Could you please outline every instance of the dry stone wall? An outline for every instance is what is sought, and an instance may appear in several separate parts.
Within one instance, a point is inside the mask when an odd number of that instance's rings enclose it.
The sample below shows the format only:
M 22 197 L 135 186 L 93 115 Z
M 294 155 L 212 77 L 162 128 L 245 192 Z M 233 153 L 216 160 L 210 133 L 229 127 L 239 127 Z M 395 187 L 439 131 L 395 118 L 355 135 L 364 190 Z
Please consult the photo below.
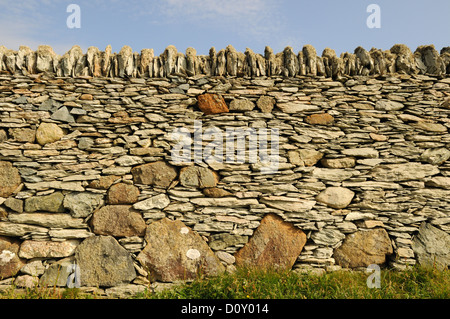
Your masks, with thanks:
M 2 51 L 0 83 L 0 280 L 1 284 L 65 286 L 78 280 L 79 285 L 105 288 L 113 294 L 119 286 L 136 292 L 151 284 L 196 278 L 200 274 L 213 275 L 243 265 L 317 271 L 364 267 L 376 264 L 402 269 L 415 263 L 447 269 L 450 258 L 450 134 L 450 78 L 443 72 L 419 72 L 416 53 L 413 60 L 400 58 L 401 48 L 392 49 L 399 72 L 373 72 L 375 51 L 355 53 L 368 71 L 328 73 L 301 71 L 314 69 L 309 49 L 303 49 L 304 55 L 290 55 L 288 48 L 283 53 L 285 66 L 290 60 L 296 71 L 238 73 L 232 63 L 233 51 L 227 48 L 210 71 L 226 65 L 227 73 L 180 72 L 175 66 L 182 57 L 168 49 L 165 56 L 175 64 L 157 62 L 177 72 L 142 74 L 144 55 L 118 53 L 107 67 L 97 59 L 109 54 L 90 49 L 86 56 L 74 48 L 56 63 L 41 46 L 36 55 L 22 47 L 18 52 Z M 184 55 L 187 70 L 199 61 L 193 52 Z M 177 160 L 181 137 L 187 138 L 184 161 Z M 247 61 L 259 61 L 270 68 L 270 60 L 253 59 L 246 53 Z M 448 68 L 445 52 L 436 56 Z M 239 137 L 246 147 L 239 151 Z M 269 162 L 273 170 L 265 171 Z

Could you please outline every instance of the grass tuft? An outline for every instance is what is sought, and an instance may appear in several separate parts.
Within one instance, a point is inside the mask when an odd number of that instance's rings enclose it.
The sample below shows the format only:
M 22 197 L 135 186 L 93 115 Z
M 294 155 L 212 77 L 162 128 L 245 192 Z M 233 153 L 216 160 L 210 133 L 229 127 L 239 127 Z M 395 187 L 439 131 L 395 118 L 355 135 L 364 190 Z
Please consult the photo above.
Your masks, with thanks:
M 324 274 L 320 276 L 307 274 L 301 274 L 290 271 L 239 269 L 233 274 L 227 273 L 211 278 L 203 278 L 176 287 L 172 289 L 144 296 L 147 298 L 176 299 L 410 299 L 436 299 L 441 298 L 446 299 L 450 298 L 450 270 L 442 271 L 416 267 L 403 271 L 381 270 L 381 288 L 368 288 L 367 283 L 368 273 L 351 271 L 338 271 Z
M 338 271 L 317 275 L 293 272 L 288 270 L 266 270 L 246 268 L 241 268 L 232 273 L 224 273 L 218 276 L 207 278 L 203 277 L 188 283 L 181 284 L 170 289 L 154 293 L 149 290 L 132 297 L 134 299 L 450 299 L 450 270 L 440 270 L 417 267 L 412 267 L 404 271 L 381 270 L 380 277 L 380 288 L 369 288 L 366 281 L 371 274 L 358 271 Z M 0 299 L 77 299 L 96 298 L 96 296 L 87 294 L 75 288 L 38 287 L 19 289 L 13 286 L 0 292 Z

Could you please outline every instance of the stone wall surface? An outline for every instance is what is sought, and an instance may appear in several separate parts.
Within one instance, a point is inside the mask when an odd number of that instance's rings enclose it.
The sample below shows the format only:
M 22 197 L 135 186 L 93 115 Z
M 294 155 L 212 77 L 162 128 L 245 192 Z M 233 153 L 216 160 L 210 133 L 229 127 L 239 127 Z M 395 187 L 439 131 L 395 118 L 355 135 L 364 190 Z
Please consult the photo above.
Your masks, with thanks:
M 287 268 L 296 271 L 365 267 L 376 264 L 402 269 L 415 263 L 447 269 L 450 262 L 450 83 L 447 50 L 434 56 L 440 67 L 425 70 L 419 57 L 430 54 L 428 48 L 421 48 L 413 54 L 400 45 L 390 50 L 396 68 L 381 72 L 386 52 L 356 50 L 355 57 L 368 62 L 348 71 L 345 57 L 340 60 L 327 51 L 318 63 L 312 47 L 307 46 L 296 56 L 288 48 L 279 56 L 266 50 L 265 60 L 249 51 L 242 55 L 230 47 L 210 56 L 210 72 L 197 71 L 201 60 L 193 51 L 182 56 L 171 47 L 158 59 L 145 50 L 139 55 L 125 48 L 118 54 L 90 49 L 85 56 L 76 47 L 62 57 L 47 58 L 52 51 L 41 46 L 36 53 L 23 47 L 17 52 L 0 49 L 0 136 L 0 280 L 0 284 L 35 282 L 62 286 L 77 278 L 83 286 L 108 288 L 125 285 L 128 289 L 143 289 L 146 285 L 195 278 L 200 274 L 213 275 L 244 265 Z M 174 160 L 180 142 L 176 130 L 191 138 L 185 161 Z M 244 159 L 232 156 L 240 152 L 229 141 L 233 135 L 245 142 Z M 276 165 L 275 171 L 263 171 L 269 157 Z M 160 73 L 151 73 L 156 60 L 160 62 Z M 242 61 L 253 62 L 257 69 L 243 67 Z M 318 65 L 326 60 L 324 73 Z M 334 63 L 343 67 L 335 72 Z

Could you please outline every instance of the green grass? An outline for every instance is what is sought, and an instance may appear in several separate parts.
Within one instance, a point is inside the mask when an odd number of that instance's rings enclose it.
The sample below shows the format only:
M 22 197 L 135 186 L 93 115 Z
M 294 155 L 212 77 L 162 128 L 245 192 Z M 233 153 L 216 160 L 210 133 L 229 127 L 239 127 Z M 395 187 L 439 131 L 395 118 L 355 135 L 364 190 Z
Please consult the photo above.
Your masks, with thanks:
M 274 299 L 410 299 L 436 299 L 441 298 L 446 299 L 450 298 L 450 270 L 440 271 L 415 267 L 405 271 L 381 270 L 381 288 L 368 288 L 366 280 L 370 274 L 360 272 L 338 271 L 318 276 L 303 274 L 298 274 L 288 271 L 268 271 L 244 269 L 239 269 L 233 274 L 224 274 L 218 277 L 198 279 L 190 283 L 184 284 L 169 290 L 149 295 L 144 295 L 140 297 L 171 299 Z
M 289 271 L 239 269 L 234 273 L 225 273 L 217 277 L 203 278 L 176 286 L 171 289 L 156 293 L 152 293 L 150 289 L 135 296 L 136 299 L 450 299 L 450 270 L 441 271 L 417 267 L 413 267 L 405 271 L 381 270 L 381 288 L 368 288 L 367 283 L 368 273 L 352 271 L 338 271 L 324 274 L 320 276 L 296 273 Z M 36 287 L 27 289 L 18 290 L 11 286 L 11 288 L 0 292 L 0 299 L 75 299 L 98 298 L 94 295 L 83 293 L 78 289 L 69 289 Z

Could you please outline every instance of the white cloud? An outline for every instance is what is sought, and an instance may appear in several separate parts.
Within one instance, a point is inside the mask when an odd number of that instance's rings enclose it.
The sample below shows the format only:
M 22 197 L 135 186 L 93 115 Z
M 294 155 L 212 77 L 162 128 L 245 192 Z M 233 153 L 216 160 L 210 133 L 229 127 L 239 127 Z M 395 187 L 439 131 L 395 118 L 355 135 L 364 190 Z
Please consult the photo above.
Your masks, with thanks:
M 152 6 L 141 8 L 141 14 L 150 14 L 156 23 L 175 23 L 182 22 L 204 27 L 214 30 L 229 31 L 231 35 L 235 34 L 239 36 L 250 37 L 255 38 L 262 42 L 266 41 L 283 30 L 283 23 L 278 10 L 281 1 L 271 0 L 168 0 L 157 0 L 156 2 L 152 2 Z

